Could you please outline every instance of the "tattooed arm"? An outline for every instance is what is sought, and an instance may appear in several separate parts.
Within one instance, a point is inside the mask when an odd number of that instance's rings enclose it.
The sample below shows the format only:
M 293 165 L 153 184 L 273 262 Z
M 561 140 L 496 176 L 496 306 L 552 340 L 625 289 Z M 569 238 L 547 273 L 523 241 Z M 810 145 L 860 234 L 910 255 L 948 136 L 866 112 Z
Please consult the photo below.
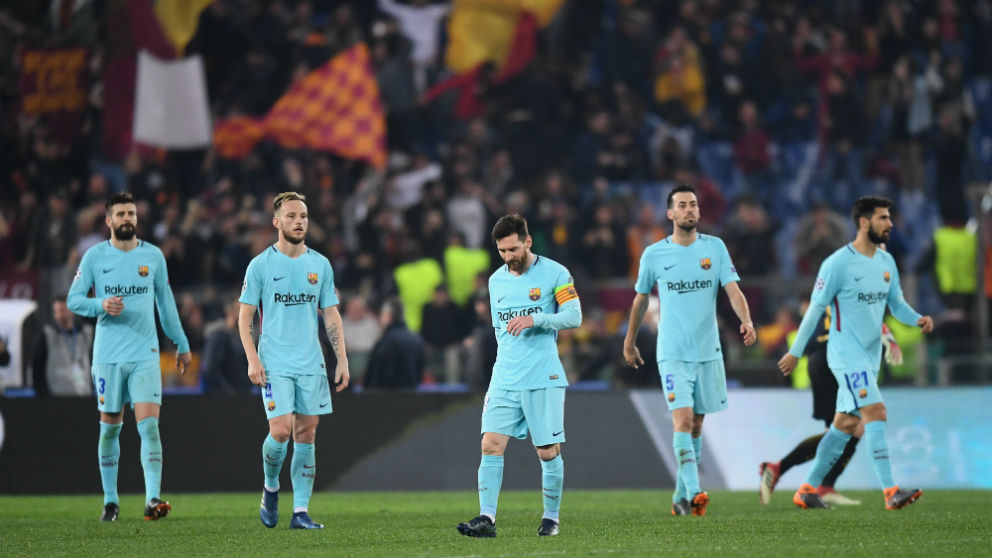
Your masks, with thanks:
M 335 373 L 335 378 L 336 391 L 339 392 L 347 388 L 350 380 L 350 375 L 343 333 L 343 328 L 341 316 L 337 305 L 322 308 L 324 326 L 326 331 L 327 337 L 337 360 L 337 365 Z

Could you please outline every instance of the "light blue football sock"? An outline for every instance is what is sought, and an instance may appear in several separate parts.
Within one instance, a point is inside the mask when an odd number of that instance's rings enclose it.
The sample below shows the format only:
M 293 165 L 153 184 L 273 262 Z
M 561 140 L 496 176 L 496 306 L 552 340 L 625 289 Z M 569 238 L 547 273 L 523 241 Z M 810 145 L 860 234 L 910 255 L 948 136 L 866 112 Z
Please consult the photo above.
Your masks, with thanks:
M 146 502 L 150 502 L 154 498 L 160 498 L 163 458 L 162 444 L 159 429 L 159 419 L 155 417 L 148 417 L 136 423 L 141 440 L 141 447 L 140 454 L 144 475 L 146 494 Z
M 482 455 L 478 475 L 478 484 L 480 508 L 480 515 L 489 516 L 495 522 L 499 493 L 501 488 L 503 474 L 504 456 Z
M 896 485 L 892 473 L 889 453 L 886 436 L 886 421 L 874 421 L 866 424 L 864 436 L 872 463 L 874 469 L 883 489 L 889 488 Z
M 559 513 L 563 486 L 564 470 L 562 456 L 558 455 L 553 460 L 541 462 L 542 470 L 542 486 L 544 513 L 543 518 L 551 519 L 557 522 L 559 517 Z
M 687 500 L 700 491 L 697 462 L 690 432 L 674 432 L 673 437 L 673 448 L 678 468 L 678 478 L 682 481 Z
M 808 474 L 805 482 L 816 488 L 821 484 L 824 478 L 841 456 L 851 436 L 839 430 L 832 424 L 818 444 L 812 468 Z
M 674 505 L 683 499 L 689 500 L 690 496 L 685 486 L 685 483 L 680 474 L 676 480 L 676 489 L 673 493 L 672 501 Z M 692 437 L 692 445 L 695 453 L 697 464 L 697 474 L 698 472 L 698 464 L 701 460 L 701 449 L 702 445 L 701 436 L 697 437 Z
M 309 502 L 312 494 L 316 470 L 314 444 L 306 444 L 295 442 L 293 457 L 291 462 L 292 482 L 294 498 L 294 512 L 307 511 Z
M 117 489 L 118 467 L 120 452 L 119 436 L 123 424 L 110 424 L 100 421 L 100 435 L 98 445 L 98 455 L 101 480 L 104 493 L 104 505 L 111 503 L 119 504 L 119 499 Z
M 278 491 L 280 487 L 280 473 L 287 453 L 288 441 L 280 442 L 277 441 L 268 434 L 262 445 L 263 469 L 265 487 L 271 491 Z

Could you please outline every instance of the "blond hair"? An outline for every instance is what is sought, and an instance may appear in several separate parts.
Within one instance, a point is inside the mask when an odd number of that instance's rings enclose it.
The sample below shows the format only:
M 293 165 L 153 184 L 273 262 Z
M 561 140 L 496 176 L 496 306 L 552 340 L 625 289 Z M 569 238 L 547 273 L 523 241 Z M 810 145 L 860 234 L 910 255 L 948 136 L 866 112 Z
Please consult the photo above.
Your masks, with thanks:
M 288 192 L 283 192 L 275 196 L 273 200 L 273 209 L 274 213 L 277 213 L 284 203 L 288 201 L 300 201 L 306 203 L 306 196 L 294 191 L 286 191 Z

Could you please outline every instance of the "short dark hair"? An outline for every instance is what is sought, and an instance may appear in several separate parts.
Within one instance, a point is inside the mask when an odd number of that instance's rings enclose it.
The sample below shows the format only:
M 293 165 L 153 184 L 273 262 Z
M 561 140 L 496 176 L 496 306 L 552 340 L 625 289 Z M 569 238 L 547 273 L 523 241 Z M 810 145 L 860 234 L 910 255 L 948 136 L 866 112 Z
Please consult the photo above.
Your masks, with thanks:
M 864 196 L 856 201 L 852 209 L 851 216 L 856 228 L 859 228 L 859 221 L 862 216 L 870 220 L 874 213 L 876 208 L 887 208 L 891 211 L 894 207 L 894 202 L 887 198 L 876 196 Z
M 676 186 L 669 194 L 667 200 L 667 205 L 668 209 L 672 209 L 673 198 L 676 193 L 685 192 L 689 192 L 694 195 L 696 194 L 695 190 L 692 186 L 683 183 Z
M 111 209 L 114 205 L 125 204 L 136 204 L 134 197 L 129 192 L 122 192 L 111 195 L 106 202 L 106 214 L 111 215 Z
M 517 235 L 520 241 L 524 241 L 529 235 L 527 223 L 526 219 L 519 214 L 515 213 L 501 217 L 494 226 L 492 232 L 492 240 L 496 242 L 513 234 Z

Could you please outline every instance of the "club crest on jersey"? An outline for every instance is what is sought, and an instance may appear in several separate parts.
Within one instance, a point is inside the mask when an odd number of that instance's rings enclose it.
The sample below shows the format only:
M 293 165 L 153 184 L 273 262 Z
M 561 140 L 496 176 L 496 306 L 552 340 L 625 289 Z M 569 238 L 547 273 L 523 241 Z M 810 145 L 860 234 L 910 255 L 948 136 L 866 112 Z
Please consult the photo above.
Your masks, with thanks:
M 530 300 L 534 301 L 538 301 L 540 299 L 541 295 L 541 289 L 539 288 L 533 288 L 529 289 L 529 296 Z
M 267 406 L 269 411 L 274 411 L 276 407 L 276 403 L 273 401 L 269 401 Z
M 886 283 L 890 282 L 891 276 L 889 271 L 885 271 L 883 274 L 883 278 Z
M 139 265 L 138 268 L 138 272 L 141 277 L 147 277 L 149 273 L 149 267 L 146 265 Z
M 675 396 L 674 392 L 670 392 L 667 397 L 668 401 L 670 402 L 674 402 L 675 400 Z
M 702 269 L 707 270 L 711 268 L 711 259 L 709 258 L 701 258 L 700 261 L 700 265 Z
M 318 274 L 316 273 L 308 272 L 307 277 L 309 283 L 314 285 L 317 284 L 318 280 Z
M 862 389 L 861 391 L 860 389 L 859 396 L 862 400 L 863 399 L 867 397 L 867 391 L 866 389 Z

